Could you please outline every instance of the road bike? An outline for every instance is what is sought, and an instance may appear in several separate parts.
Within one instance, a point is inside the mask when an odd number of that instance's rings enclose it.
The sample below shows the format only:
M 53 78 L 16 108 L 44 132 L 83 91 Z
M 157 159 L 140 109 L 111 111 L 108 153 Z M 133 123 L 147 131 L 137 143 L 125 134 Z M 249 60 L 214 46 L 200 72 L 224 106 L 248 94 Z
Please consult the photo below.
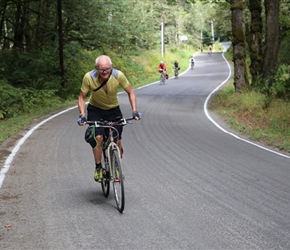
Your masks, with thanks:
M 175 67 L 174 70 L 175 79 L 179 78 L 178 77 L 179 71 L 178 73 L 179 69 L 178 67 Z
M 160 83 L 161 85 L 165 84 L 166 80 L 166 74 L 164 70 L 160 71 L 159 69 L 160 75 Z
M 208 54 L 211 56 L 212 54 L 212 48 L 209 48 Z
M 195 69 L 194 68 L 194 61 L 191 61 L 191 70 Z
M 125 205 L 124 177 L 122 170 L 120 151 L 119 147 L 117 146 L 116 141 L 119 135 L 118 131 L 115 126 L 124 126 L 130 124 L 129 120 L 134 120 L 134 118 L 122 118 L 117 121 L 107 121 L 103 120 L 99 121 L 87 121 L 86 123 L 92 127 L 101 127 L 105 128 L 103 143 L 102 147 L 103 151 L 102 161 L 103 165 L 102 172 L 103 170 L 103 178 L 101 183 L 102 191 L 105 197 L 108 197 L 110 192 L 110 182 L 113 186 L 114 195 L 118 211 L 121 213 L 123 212 Z

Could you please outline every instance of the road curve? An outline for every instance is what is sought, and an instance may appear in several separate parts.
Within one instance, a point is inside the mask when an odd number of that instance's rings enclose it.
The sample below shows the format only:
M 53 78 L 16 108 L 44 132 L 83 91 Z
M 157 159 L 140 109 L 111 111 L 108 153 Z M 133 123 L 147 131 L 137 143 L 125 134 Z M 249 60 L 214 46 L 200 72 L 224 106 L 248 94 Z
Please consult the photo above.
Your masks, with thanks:
M 100 185 L 93 181 L 94 164 L 90 147 L 83 139 L 85 128 L 76 126 L 77 109 L 72 109 L 45 122 L 31 134 L 19 149 L 13 160 L 0 190 L 0 249 L 290 249 L 290 243 L 290 159 L 273 153 L 240 140 L 221 130 L 210 121 L 204 112 L 204 105 L 207 98 L 228 76 L 228 67 L 220 52 L 210 56 L 204 52 L 196 55 L 196 65 L 194 70 L 189 70 L 177 79 L 169 79 L 165 85 L 155 84 L 136 90 L 139 111 L 143 113 L 143 119 L 124 128 L 123 141 L 124 148 L 123 169 L 126 178 L 125 182 L 126 202 L 124 214 L 117 212 L 113 195 L 106 199 L 102 194 Z M 119 94 L 121 107 L 125 116 L 131 115 L 126 94 Z

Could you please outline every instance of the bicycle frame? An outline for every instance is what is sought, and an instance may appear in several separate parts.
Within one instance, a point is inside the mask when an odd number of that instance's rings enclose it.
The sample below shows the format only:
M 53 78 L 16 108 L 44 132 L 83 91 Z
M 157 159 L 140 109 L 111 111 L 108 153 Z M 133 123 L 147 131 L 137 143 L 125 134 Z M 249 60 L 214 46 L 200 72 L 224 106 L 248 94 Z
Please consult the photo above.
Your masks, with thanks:
M 114 150 L 117 150 L 119 157 L 120 155 L 120 150 L 117 144 L 115 143 L 113 133 L 112 127 L 108 127 L 107 129 L 109 130 L 109 135 L 107 139 L 104 143 L 105 144 L 105 148 L 103 148 L 105 155 L 104 160 L 106 156 L 107 160 L 108 158 L 109 168 L 108 170 L 105 161 L 105 166 L 107 173 L 109 169 L 109 172 L 110 174 L 109 179 L 112 180 L 114 179 L 112 165 L 112 160 L 110 152 Z
M 160 74 L 160 82 L 161 84 L 165 84 L 166 78 L 165 71 L 162 71 Z
M 178 70 L 179 72 L 178 68 L 174 68 L 175 79 L 176 78 L 178 78 L 178 72 L 179 74 Z

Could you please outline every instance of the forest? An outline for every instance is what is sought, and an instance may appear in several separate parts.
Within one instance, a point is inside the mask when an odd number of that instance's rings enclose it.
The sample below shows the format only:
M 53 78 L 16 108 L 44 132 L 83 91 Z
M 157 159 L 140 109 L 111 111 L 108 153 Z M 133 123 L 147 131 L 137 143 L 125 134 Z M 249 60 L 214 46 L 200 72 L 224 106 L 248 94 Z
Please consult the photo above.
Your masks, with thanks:
M 232 41 L 231 57 L 234 69 L 233 83 L 237 92 L 250 91 L 254 90 L 275 98 L 290 100 L 290 61 L 289 57 L 290 31 L 290 0 L 161 0 L 157 1 L 145 0 L 0 0 L 0 7 L 0 121 L 50 105 L 53 100 L 63 101 L 76 98 L 83 75 L 92 68 L 95 58 L 100 54 L 108 54 L 113 60 L 114 66 L 125 72 L 133 86 L 136 86 L 149 75 L 154 73 L 156 62 L 148 58 L 141 60 L 146 55 L 160 59 L 160 49 L 166 58 L 168 50 L 171 53 L 201 51 L 209 45 L 223 41 Z

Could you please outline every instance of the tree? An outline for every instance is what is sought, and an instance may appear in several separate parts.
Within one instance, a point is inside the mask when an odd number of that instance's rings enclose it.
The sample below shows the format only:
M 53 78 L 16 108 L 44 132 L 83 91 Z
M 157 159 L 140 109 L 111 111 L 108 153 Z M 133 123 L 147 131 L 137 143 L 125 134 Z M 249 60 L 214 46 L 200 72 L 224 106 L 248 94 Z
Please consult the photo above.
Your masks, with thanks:
M 250 71 L 252 78 L 252 84 L 255 85 L 256 80 L 257 76 L 261 74 L 262 68 L 263 50 L 263 46 L 262 42 L 263 38 L 263 34 L 262 27 L 263 29 L 262 16 L 262 11 L 261 0 L 250 0 L 249 3 L 249 8 L 251 15 L 250 29 L 248 33 L 247 40 L 249 49 L 249 53 L 251 61 L 250 67 Z
M 233 51 L 234 73 L 234 84 L 236 92 L 240 92 L 244 90 L 248 87 L 248 83 L 246 75 L 246 64 L 245 41 L 245 37 L 243 27 L 243 11 L 244 5 L 243 0 L 228 0 L 232 13 L 232 37 Z
M 265 49 L 265 53 L 263 58 L 262 75 L 264 78 L 270 76 L 277 65 L 279 51 L 280 39 L 280 25 L 279 16 L 280 4 L 280 0 L 265 0 L 264 4 L 265 8 L 266 20 L 266 36 Z

